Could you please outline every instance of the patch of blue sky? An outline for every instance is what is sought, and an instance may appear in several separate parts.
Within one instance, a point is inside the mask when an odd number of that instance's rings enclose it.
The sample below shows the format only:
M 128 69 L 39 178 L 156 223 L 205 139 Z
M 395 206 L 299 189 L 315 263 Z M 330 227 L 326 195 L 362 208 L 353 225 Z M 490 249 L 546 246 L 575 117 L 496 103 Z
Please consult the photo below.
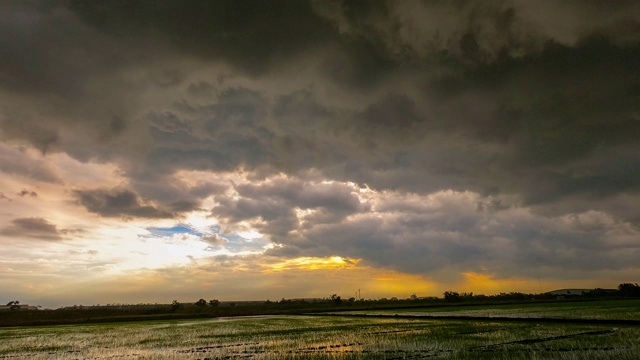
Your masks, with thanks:
M 224 246 L 230 250 L 239 251 L 254 250 L 262 248 L 270 242 L 267 239 L 263 238 L 248 239 L 241 236 L 237 234 L 218 234 L 222 237 L 230 241 Z
M 219 225 L 212 226 L 206 229 L 198 229 L 188 224 L 179 224 L 172 227 L 150 227 L 145 229 L 150 232 L 150 235 L 144 237 L 170 237 L 176 234 L 188 234 L 200 237 L 208 235 L 215 234 L 229 241 L 223 246 L 229 250 L 234 252 L 253 251 L 261 249 L 269 243 L 268 239 L 262 238 L 247 239 L 236 233 L 229 234 L 221 233 L 221 229 Z M 213 247 L 210 249 L 218 249 Z
M 189 234 L 201 237 L 202 236 L 206 235 L 206 234 L 186 224 L 181 224 L 171 227 L 161 228 L 163 227 L 153 227 L 147 228 L 145 229 L 155 236 L 169 237 L 175 234 Z

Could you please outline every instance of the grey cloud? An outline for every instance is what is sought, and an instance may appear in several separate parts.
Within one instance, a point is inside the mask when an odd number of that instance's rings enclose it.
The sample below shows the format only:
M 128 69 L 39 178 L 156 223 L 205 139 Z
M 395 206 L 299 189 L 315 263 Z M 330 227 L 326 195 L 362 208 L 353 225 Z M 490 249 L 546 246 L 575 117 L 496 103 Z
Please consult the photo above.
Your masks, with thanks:
M 216 198 L 219 204 L 212 209 L 212 213 L 216 216 L 231 223 L 238 221 L 253 219 L 262 219 L 268 222 L 267 226 L 269 230 L 269 233 L 279 237 L 283 237 L 287 236 L 288 232 L 295 228 L 297 224 L 297 220 L 294 212 L 292 208 L 288 208 L 286 203 L 270 199 L 241 199 L 237 201 L 221 198 Z
M 168 206 L 172 212 L 187 212 L 197 210 L 199 210 L 199 202 L 195 201 L 183 200 L 179 200 L 181 201 L 176 201 L 169 204 Z
M 219 247 L 227 243 L 229 241 L 228 240 L 216 234 L 209 234 L 211 235 L 206 235 L 201 237 L 200 239 L 208 244 L 212 245 L 214 247 Z
M 187 88 L 187 93 L 190 97 L 202 99 L 209 99 L 215 97 L 217 90 L 216 86 L 206 81 L 199 81 L 194 83 L 190 83 Z
M 58 95 L 42 103 L 47 122 L 21 107 L 18 115 L 3 117 L 4 136 L 27 139 L 43 151 L 66 151 L 84 161 L 97 157 L 126 163 L 130 177 L 142 184 L 149 178 L 164 178 L 177 169 L 223 170 L 271 168 L 292 173 L 315 168 L 330 176 L 375 186 L 430 191 L 451 184 L 451 188 L 523 193 L 528 200 L 535 191 L 513 178 L 510 172 L 531 172 L 554 188 L 566 188 L 555 183 L 552 167 L 591 157 L 595 148 L 624 145 L 637 139 L 637 71 L 633 71 L 638 50 L 634 40 L 617 41 L 622 32 L 612 32 L 617 24 L 631 22 L 638 7 L 632 3 L 611 5 L 543 3 L 545 8 L 559 8 L 559 14 L 576 14 L 567 20 L 573 41 L 551 28 L 538 29 L 539 11 L 522 2 L 488 2 L 430 3 L 426 2 L 332 3 L 240 4 L 225 1 L 213 4 L 167 2 L 151 9 L 141 2 L 98 4 L 71 1 L 47 6 L 13 3 L 9 11 L 31 21 L 36 33 L 46 33 L 50 43 L 59 44 L 62 55 L 28 54 L 46 46 L 35 46 L 21 57 L 47 59 L 52 68 L 30 82 L 43 93 Z M 250 73 L 256 83 L 281 80 L 286 63 L 268 60 L 284 57 L 298 63 L 309 53 L 318 54 L 319 62 L 305 83 L 318 85 L 279 94 L 276 86 L 228 85 Z M 222 69 L 195 79 L 190 69 L 163 65 L 163 59 L 186 59 L 193 56 L 236 64 L 240 70 L 234 74 Z M 461 150 L 471 143 L 478 148 L 452 155 L 424 144 L 440 136 L 443 142 L 460 142 Z M 137 110 L 130 99 L 150 89 L 165 95 Z M 339 108 L 328 104 L 332 99 L 317 89 L 338 84 L 338 92 L 332 97 L 354 97 Z M 14 61 L 5 63 L 6 74 L 29 73 L 29 63 Z M 17 15 L 5 25 L 30 40 L 26 26 Z M 67 56 L 74 67 L 74 77 L 59 75 L 73 71 L 56 68 Z M 608 20 L 592 24 L 585 20 L 598 13 L 608 13 Z M 145 191 L 142 185 L 136 191 L 152 198 L 162 191 Z M 265 45 L 265 56 L 260 56 L 255 44 Z M 278 24 L 256 21 L 267 15 Z M 77 41 L 57 41 L 74 33 Z M 292 39 L 283 33 L 309 36 Z M 9 49 L 19 45 L 7 37 Z M 423 15 L 431 21 L 415 22 Z M 415 180 L 427 176 L 430 182 Z
M 188 168 L 202 170 L 233 170 L 241 166 L 255 167 L 268 160 L 270 154 L 269 145 L 271 138 L 271 132 L 264 127 L 266 103 L 259 93 L 245 88 L 231 88 L 221 92 L 207 104 L 203 105 L 185 103 L 174 104 L 175 112 L 153 115 L 151 121 L 150 134 L 157 144 L 150 152 L 148 159 L 152 166 L 163 166 Z
M 260 185 L 248 184 L 237 185 L 236 189 L 239 195 L 248 198 L 261 198 L 282 200 L 304 209 L 322 207 L 330 209 L 335 212 L 346 213 L 351 213 L 359 211 L 363 206 L 353 192 L 354 189 L 344 184 L 335 182 L 329 183 L 325 183 L 307 182 L 298 180 L 285 179 L 279 178 Z
M 639 7 L 635 2 L 617 2 L 613 3 L 540 1 L 535 4 L 523 1 L 484 1 L 432 2 L 424 1 L 380 2 L 372 3 L 343 1 L 326 3 L 320 2 L 315 3 L 318 13 L 329 19 L 343 32 L 386 48 L 391 55 L 398 59 L 409 60 L 415 57 L 423 59 L 446 58 L 465 64 L 489 63 L 503 56 L 517 57 L 538 52 L 545 43 L 550 42 L 571 46 L 584 37 L 596 33 L 624 42 L 637 42 L 640 38 L 637 34 Z
M 383 49 L 367 42 L 352 40 L 350 41 L 344 41 L 323 51 L 332 55 L 324 57 L 321 66 L 322 74 L 346 91 L 355 91 L 367 93 L 382 83 L 396 72 L 396 64 Z
M 146 203 L 135 193 L 128 190 L 122 190 L 114 189 L 112 190 L 98 189 L 93 190 L 75 190 L 74 194 L 77 198 L 80 204 L 84 206 L 88 211 L 107 217 L 130 217 L 153 218 L 173 218 L 176 214 L 151 204 Z
M 6 141 L 27 141 L 44 153 L 63 151 L 82 161 L 97 159 L 117 163 L 123 170 L 132 190 L 81 190 L 73 193 L 87 210 L 105 216 L 163 218 L 199 208 L 200 198 L 213 195 L 219 204 L 211 211 L 225 222 L 262 219 L 261 230 L 287 246 L 273 251 L 332 255 L 339 250 L 383 266 L 398 260 L 412 271 L 445 266 L 449 256 L 454 263 L 480 267 L 493 259 L 498 264 L 530 263 L 531 258 L 556 269 L 565 264 L 578 269 L 595 260 L 588 247 L 621 242 L 623 230 L 636 234 L 640 208 L 632 202 L 639 194 L 640 80 L 636 59 L 640 58 L 639 3 L 635 2 L 480 1 L 432 2 L 191 2 L 167 1 L 152 7 L 141 1 L 35 3 L 14 1 L 2 15 L 0 45 L 9 55 L 0 59 L 0 84 L 9 104 L 0 111 L 0 136 Z M 239 198 L 226 197 L 229 186 L 215 181 L 195 185 L 177 184 L 172 176 L 181 170 L 238 171 L 258 182 L 284 172 L 288 180 L 234 186 Z M 30 158 L 24 149 L 0 147 L 0 171 L 54 183 L 62 180 L 45 162 Z M 616 217 L 608 235 L 569 224 L 556 225 L 565 214 L 583 214 L 595 209 Z M 344 183 L 321 183 L 325 178 L 365 185 L 374 190 L 417 194 L 417 200 L 407 197 L 376 204 L 362 203 Z M 436 209 L 421 203 L 422 197 L 448 189 L 491 195 L 465 203 L 440 203 Z M 533 215 L 523 215 L 510 205 L 532 206 Z M 499 253 L 517 260 L 500 263 Z M 513 265 L 504 265 L 507 271 L 517 273 Z M 491 229 L 492 220 L 503 221 Z M 625 254 L 618 263 L 629 263 Z
M 34 191 L 30 191 L 26 189 L 24 189 L 17 193 L 17 194 L 22 197 L 27 196 L 27 195 L 31 197 L 36 197 L 39 195 Z
M 287 236 L 290 231 L 295 229 L 309 219 L 299 219 L 294 209 L 307 210 L 313 210 L 311 223 L 322 222 L 334 222 L 367 208 L 354 193 L 354 189 L 348 185 L 337 183 L 322 183 L 292 179 L 274 179 L 259 185 L 249 184 L 237 185 L 235 189 L 241 198 L 235 199 L 222 194 L 215 198 L 219 205 L 212 209 L 213 215 L 232 223 L 244 220 L 263 219 L 266 223 L 264 231 L 274 236 L 275 240 Z
M 0 230 L 1 235 L 13 237 L 27 237 L 41 240 L 54 241 L 62 240 L 63 236 L 67 231 L 57 229 L 57 226 L 42 218 L 37 218 L 20 218 L 12 220 L 12 225 Z
M 622 269 L 634 265 L 634 257 L 640 253 L 640 244 L 636 241 L 640 231 L 638 227 L 601 212 L 592 211 L 564 216 L 549 217 L 536 215 L 525 208 L 513 206 L 484 207 L 478 208 L 477 203 L 497 203 L 496 199 L 483 198 L 473 194 L 446 192 L 422 198 L 422 207 L 381 207 L 375 212 L 363 212 L 347 221 L 327 223 L 297 229 L 294 235 L 281 239 L 283 247 L 270 250 L 273 254 L 289 256 L 300 253 L 317 256 L 329 256 L 333 254 L 363 259 L 366 263 L 412 273 L 425 274 L 447 268 L 460 272 L 473 271 L 525 277 L 530 276 L 532 271 L 550 277 L 558 277 L 557 271 L 600 271 L 606 269 Z
M 132 108 L 125 103 L 132 86 L 123 83 L 123 79 L 118 72 L 123 64 L 121 55 L 126 54 L 121 45 L 106 39 L 77 21 L 73 15 L 60 6 L 61 2 L 39 4 L 33 2 L 9 1 L 3 5 L 2 19 L 0 27 L 0 45 L 9 55 L 0 60 L 0 85 L 7 103 L 0 111 L 0 139 L 26 141 L 43 153 L 65 152 L 84 161 L 101 157 L 110 159 L 114 153 L 105 154 L 104 146 L 120 138 L 129 127 Z
M 182 167 L 197 169 L 229 170 L 239 167 L 254 169 L 267 165 L 295 175 L 315 167 L 326 176 L 374 187 L 426 192 L 444 189 L 471 190 L 485 194 L 519 194 L 527 204 L 552 203 L 565 199 L 573 192 L 610 196 L 620 191 L 637 192 L 634 165 L 638 107 L 633 90 L 640 82 L 631 60 L 638 57 L 636 46 L 621 47 L 603 38 L 586 38 L 572 47 L 555 44 L 544 45 L 536 54 L 498 60 L 448 74 L 424 78 L 404 91 L 392 91 L 347 108 L 329 107 L 315 91 L 305 90 L 284 94 L 271 103 L 267 94 L 235 87 L 219 93 L 209 105 L 182 104 L 165 120 L 164 131 L 152 130 L 152 135 L 162 146 L 154 150 L 149 158 L 155 166 Z M 606 211 L 612 210 L 597 204 L 594 208 Z
M 573 192 L 602 197 L 621 191 L 637 192 L 637 140 L 640 136 L 639 112 L 636 89 L 640 81 L 632 60 L 640 56 L 637 46 L 620 47 L 605 39 L 589 38 L 573 47 L 550 45 L 534 55 L 483 65 L 430 80 L 422 95 L 411 94 L 415 98 L 427 102 L 428 108 L 418 107 L 407 101 L 401 107 L 388 100 L 371 104 L 359 117 L 371 120 L 368 127 L 349 129 L 357 144 L 370 152 L 362 155 L 352 151 L 345 169 L 331 173 L 337 178 L 355 180 L 379 188 L 405 188 L 414 191 L 430 191 L 449 188 L 460 190 L 469 189 L 483 193 L 517 193 L 529 204 L 544 202 L 550 204 L 560 201 Z M 390 124 L 377 133 L 373 130 L 377 124 Z
M 181 178 L 176 178 L 173 173 L 166 174 L 156 168 L 141 168 L 131 172 L 132 180 L 130 184 L 132 190 L 140 197 L 147 199 L 152 199 L 162 205 L 162 208 L 175 212 L 186 212 L 200 209 L 200 204 L 203 199 L 214 194 L 223 193 L 231 185 L 213 175 L 208 179 L 193 180 L 186 175 Z
M 0 145 L 0 171 L 8 174 L 12 174 L 49 183 L 60 183 L 61 180 L 56 172 L 45 160 L 34 158 L 27 153 L 27 149 L 23 147 L 12 147 Z
M 222 59 L 233 65 L 252 73 L 261 73 L 274 64 L 279 58 L 293 54 L 317 43 L 323 42 L 335 32 L 328 23 L 316 15 L 308 2 L 290 1 L 275 3 L 259 1 L 240 2 L 223 0 L 212 2 L 188 2 L 169 1 L 152 6 L 142 1 L 114 1 L 107 4 L 99 4 L 82 1 L 69 1 L 69 8 L 85 22 L 109 35 L 122 39 L 128 39 L 131 32 L 148 41 L 161 38 L 163 43 L 174 47 L 175 51 L 185 51 L 195 55 L 211 59 Z
M 189 189 L 189 193 L 197 198 L 203 198 L 216 193 L 220 193 L 227 189 L 230 186 L 227 184 L 223 184 L 211 181 L 213 182 L 201 182 L 197 184 Z
M 410 130 L 413 124 L 421 121 L 421 116 L 417 114 L 415 102 L 405 95 L 397 94 L 391 94 L 381 101 L 373 104 L 357 116 L 364 124 L 363 128 L 366 130 L 379 128 L 383 131 L 403 130 L 405 131 Z
M 60 140 L 58 132 L 53 126 L 46 124 L 34 124 L 27 118 L 18 114 L 11 114 L 4 119 L 0 120 L 0 126 L 7 137 L 27 139 L 30 142 L 43 153 L 49 152 L 58 148 L 60 144 Z

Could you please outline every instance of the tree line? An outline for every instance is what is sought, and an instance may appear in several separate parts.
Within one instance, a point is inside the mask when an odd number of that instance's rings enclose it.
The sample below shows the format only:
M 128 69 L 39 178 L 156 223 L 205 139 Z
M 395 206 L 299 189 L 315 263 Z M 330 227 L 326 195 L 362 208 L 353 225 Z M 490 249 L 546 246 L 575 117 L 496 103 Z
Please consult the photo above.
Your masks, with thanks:
M 514 301 L 537 300 L 546 300 L 560 297 L 601 298 L 640 298 L 640 285 L 632 283 L 620 283 L 616 289 L 604 289 L 598 288 L 584 292 L 580 295 L 574 294 L 564 294 L 542 293 L 535 294 L 518 292 L 502 293 L 491 295 L 474 295 L 473 292 L 466 292 L 460 293 L 453 291 L 444 291 L 442 300 L 449 303 L 476 301 L 490 302 L 493 301 Z

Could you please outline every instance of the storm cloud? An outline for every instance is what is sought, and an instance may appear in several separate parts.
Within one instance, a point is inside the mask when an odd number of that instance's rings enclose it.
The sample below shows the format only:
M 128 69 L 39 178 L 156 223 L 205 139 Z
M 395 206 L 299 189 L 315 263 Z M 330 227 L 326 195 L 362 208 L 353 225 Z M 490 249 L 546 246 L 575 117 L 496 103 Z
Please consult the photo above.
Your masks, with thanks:
M 160 208 L 152 204 L 146 204 L 138 195 L 131 191 L 127 190 L 117 190 L 95 189 L 93 190 L 76 190 L 75 193 L 80 203 L 89 211 L 106 217 L 119 216 L 125 217 L 129 216 L 147 218 L 160 218 L 173 217 L 174 214 L 166 210 Z M 177 204 L 178 209 L 184 206 L 182 204 Z M 191 203 L 186 205 L 191 208 Z
M 470 271 L 499 277 L 592 278 L 599 271 L 640 270 L 634 262 L 640 245 L 640 33 L 640 4 L 635 1 L 388 1 L 160 1 L 57 1 L 45 3 L 9 0 L 0 13 L 0 77 L 0 194 L 2 235 L 53 240 L 72 238 L 56 227 L 75 228 L 72 219 L 90 215 L 100 226 L 172 229 L 177 220 L 214 231 L 195 239 L 226 256 L 252 240 L 251 259 L 340 256 L 356 259 L 369 266 L 443 278 Z M 141 229 L 134 238 L 151 241 Z

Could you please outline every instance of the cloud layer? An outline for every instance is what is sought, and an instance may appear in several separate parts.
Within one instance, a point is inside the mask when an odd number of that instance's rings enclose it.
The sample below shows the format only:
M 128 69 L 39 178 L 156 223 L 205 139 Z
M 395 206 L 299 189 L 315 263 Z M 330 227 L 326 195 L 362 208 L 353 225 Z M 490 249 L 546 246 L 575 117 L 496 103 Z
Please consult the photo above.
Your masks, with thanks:
M 75 259 L 98 272 L 132 271 L 135 256 L 148 256 L 159 243 L 183 257 L 148 262 L 147 270 L 165 267 L 172 275 L 176 265 L 201 270 L 225 257 L 240 269 L 263 269 L 260 264 L 336 257 L 361 260 L 353 266 L 420 277 L 427 283 L 436 278 L 462 282 L 471 273 L 498 279 L 542 278 L 559 285 L 563 281 L 598 281 L 614 274 L 640 273 L 633 260 L 640 246 L 640 71 L 640 6 L 636 1 L 576 2 L 502 0 L 441 2 L 262 1 L 164 2 L 153 7 L 141 1 L 66 1 L 49 2 L 8 1 L 0 15 L 0 47 L 6 50 L 0 66 L 0 164 L 0 242 L 15 243 Z M 131 246 L 118 257 L 108 249 L 116 244 Z M 52 265 L 40 268 L 43 279 L 59 270 Z M 23 255 L 22 261 L 38 263 L 45 257 Z M 177 235 L 154 233 L 148 229 L 174 229 Z M 196 231 L 181 233 L 184 223 Z M 1 261 L 15 265 L 9 255 Z

